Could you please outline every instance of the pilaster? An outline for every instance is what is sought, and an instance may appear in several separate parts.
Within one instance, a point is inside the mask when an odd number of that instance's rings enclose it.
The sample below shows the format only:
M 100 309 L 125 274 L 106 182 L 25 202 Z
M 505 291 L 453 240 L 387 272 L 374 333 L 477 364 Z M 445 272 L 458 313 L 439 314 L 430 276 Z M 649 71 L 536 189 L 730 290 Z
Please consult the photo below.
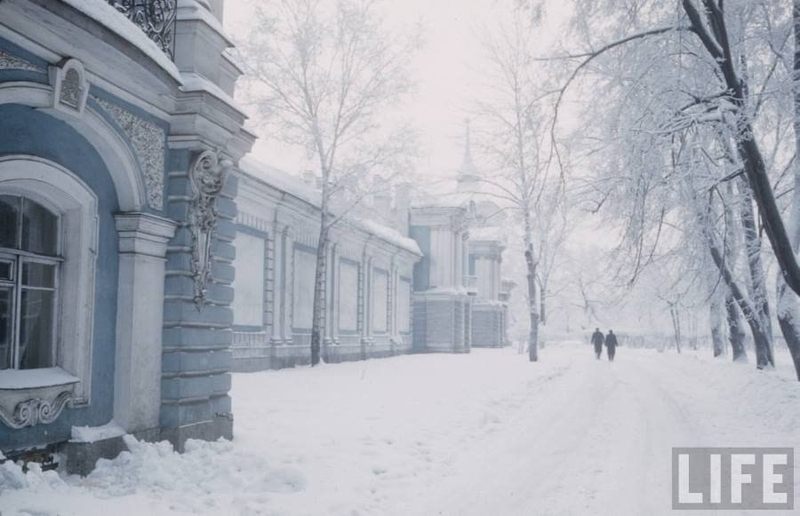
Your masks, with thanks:
M 115 216 L 119 242 L 119 288 L 117 314 L 114 392 L 114 421 L 128 433 L 137 433 L 157 429 L 159 425 L 162 345 L 163 300 L 167 243 L 175 234 L 176 224 L 170 220 L 144 213 L 122 213 Z

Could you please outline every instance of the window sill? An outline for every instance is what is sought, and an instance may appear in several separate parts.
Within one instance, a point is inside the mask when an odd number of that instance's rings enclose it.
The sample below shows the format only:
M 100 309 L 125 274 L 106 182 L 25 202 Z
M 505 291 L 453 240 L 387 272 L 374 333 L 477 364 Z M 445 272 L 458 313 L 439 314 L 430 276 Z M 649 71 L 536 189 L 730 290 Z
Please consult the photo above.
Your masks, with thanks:
M 58 367 L 48 368 L 24 370 L 14 370 L 10 369 L 0 371 L 0 391 L 15 390 L 23 390 L 57 386 L 63 386 L 77 383 L 81 380 Z
M 15 429 L 42 424 L 49 424 L 56 420 L 68 402 L 73 399 L 75 386 L 80 382 L 79 378 L 71 375 L 60 368 L 52 368 L 29 370 L 6 370 L 0 371 L 0 422 L 11 428 Z

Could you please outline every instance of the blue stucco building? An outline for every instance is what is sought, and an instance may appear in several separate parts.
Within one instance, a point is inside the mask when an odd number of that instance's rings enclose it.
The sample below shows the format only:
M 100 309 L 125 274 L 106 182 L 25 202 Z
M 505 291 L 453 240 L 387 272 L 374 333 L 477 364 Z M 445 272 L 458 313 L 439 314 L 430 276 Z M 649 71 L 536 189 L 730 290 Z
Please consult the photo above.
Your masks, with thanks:
M 167 439 L 180 449 L 188 438 L 231 437 L 233 424 L 229 397 L 231 354 L 237 164 L 255 140 L 243 127 L 245 116 L 232 100 L 234 83 L 241 72 L 224 51 L 232 45 L 221 29 L 222 1 L 188 0 L 132 3 L 100 0 L 0 1 L 0 451 L 12 459 L 35 453 L 56 456 L 70 471 L 86 472 L 98 457 L 112 455 L 123 446 L 119 437 L 127 432 L 144 439 Z

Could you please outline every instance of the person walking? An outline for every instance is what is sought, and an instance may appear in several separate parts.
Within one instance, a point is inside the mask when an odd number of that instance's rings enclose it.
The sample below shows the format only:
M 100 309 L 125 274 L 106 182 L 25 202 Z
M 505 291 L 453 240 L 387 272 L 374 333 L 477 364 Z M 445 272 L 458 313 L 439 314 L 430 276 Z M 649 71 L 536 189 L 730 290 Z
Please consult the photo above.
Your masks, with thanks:
M 604 341 L 604 337 L 602 333 L 597 327 L 595 331 L 592 335 L 591 341 L 594 346 L 595 353 L 598 360 L 601 358 L 602 349 Z
M 609 330 L 608 334 L 605 338 L 605 343 L 607 350 L 608 357 L 609 361 L 614 361 L 616 347 L 618 343 L 616 336 L 613 332 L 613 330 Z

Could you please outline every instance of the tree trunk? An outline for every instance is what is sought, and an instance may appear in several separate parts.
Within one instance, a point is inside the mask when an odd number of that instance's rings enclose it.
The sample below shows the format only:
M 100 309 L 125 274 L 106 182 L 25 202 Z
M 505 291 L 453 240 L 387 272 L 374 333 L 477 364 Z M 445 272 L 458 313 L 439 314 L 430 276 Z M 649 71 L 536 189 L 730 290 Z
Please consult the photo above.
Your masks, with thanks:
M 793 5 L 794 39 L 795 48 L 793 68 L 794 84 L 794 111 L 795 117 L 794 126 L 796 150 L 796 156 L 794 168 L 794 187 L 790 209 L 790 218 L 789 223 L 792 247 L 795 254 L 800 250 L 800 152 L 800 119 L 800 87 L 797 82 L 800 78 L 800 0 L 794 0 Z M 798 303 L 797 296 L 787 285 L 783 275 L 779 272 L 777 280 L 777 314 L 780 329 L 788 347 L 793 361 L 798 380 L 800 380 L 800 307 Z
M 545 336 L 544 338 L 537 342 L 540 349 L 544 349 L 546 344 L 546 316 L 546 306 L 544 293 L 545 291 L 544 287 L 540 286 L 541 298 L 539 319 L 541 326 L 541 331 Z M 538 331 L 537 333 L 537 341 L 538 339 Z
M 677 353 L 681 353 L 681 328 L 679 312 L 675 305 L 670 304 L 670 313 L 673 325 L 674 339 L 675 344 Z
M 724 352 L 723 321 L 722 304 L 718 294 L 714 293 L 711 301 L 709 314 L 713 352 L 713 356 L 716 357 L 722 356 Z
M 746 258 L 750 275 L 749 280 L 750 297 L 755 309 L 754 316 L 758 318 L 762 331 L 758 337 L 754 334 L 754 341 L 757 363 L 757 367 L 761 369 L 774 366 L 771 316 L 767 296 L 766 279 L 761 254 L 761 243 L 756 226 L 752 200 L 752 193 L 748 185 L 742 184 L 740 189 L 742 201 L 741 206 L 741 218 L 745 241 Z
M 313 316 L 311 338 L 311 365 L 315 366 L 319 364 L 321 359 L 321 346 L 324 334 L 326 309 L 325 311 L 327 276 L 327 258 L 328 240 L 327 221 L 325 215 L 323 215 L 323 222 L 321 226 L 317 248 L 313 306 Z
M 725 301 L 728 329 L 728 336 L 732 351 L 733 362 L 746 362 L 747 358 L 746 351 L 744 346 L 745 332 L 742 327 L 742 323 L 738 307 L 732 295 L 728 294 Z
M 537 289 L 535 276 L 536 272 L 536 266 L 533 255 L 532 245 L 528 244 L 525 253 L 525 257 L 527 269 L 527 283 L 528 289 L 530 329 L 529 338 L 529 359 L 532 363 L 538 361 L 538 333 L 539 315 L 536 308 L 537 306 L 536 293 Z
M 734 300 L 743 313 L 752 333 L 757 350 L 759 346 L 768 346 L 769 340 L 753 305 L 745 296 L 739 287 L 726 263 L 725 263 L 719 250 L 713 243 L 708 243 L 713 260 L 719 269 L 723 279 L 727 285 Z M 734 352 L 734 360 L 737 359 L 736 352 Z M 731 344 L 734 345 L 733 337 L 731 337 Z M 758 365 L 759 369 L 765 366 Z

